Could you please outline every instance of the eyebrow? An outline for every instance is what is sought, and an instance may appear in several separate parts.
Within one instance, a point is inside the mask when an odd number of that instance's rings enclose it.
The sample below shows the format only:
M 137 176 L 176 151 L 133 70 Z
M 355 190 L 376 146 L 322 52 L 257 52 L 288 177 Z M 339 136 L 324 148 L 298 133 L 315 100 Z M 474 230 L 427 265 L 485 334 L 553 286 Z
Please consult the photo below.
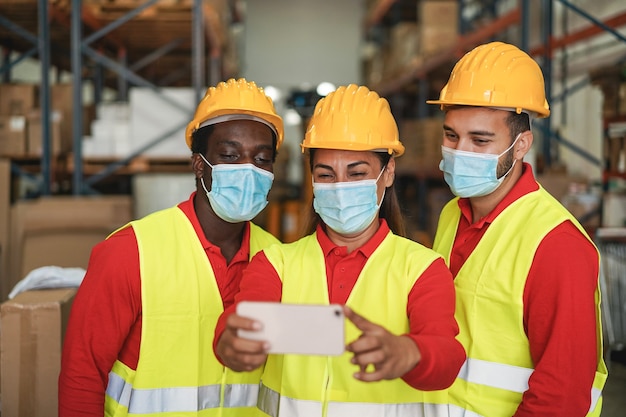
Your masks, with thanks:
M 369 162 L 365 161 L 358 161 L 348 164 L 348 169 L 351 169 L 363 164 L 369 165 Z M 333 167 L 330 166 L 325 164 L 319 164 L 319 163 L 314 166 L 314 168 L 322 168 L 334 171 Z
M 348 167 L 349 169 L 357 167 L 357 166 L 365 164 L 366 165 L 370 165 L 369 162 L 365 161 L 358 161 L 348 164 Z
M 475 130 L 467 132 L 470 133 L 468 134 L 480 136 L 495 137 L 496 134 L 494 132 L 482 130 Z M 448 131 L 457 132 L 452 128 L 444 124 L 443 127 L 444 130 Z
M 242 143 L 238 141 L 227 139 L 223 139 L 225 140 L 218 140 L 217 143 L 218 145 L 237 146 L 242 146 Z M 272 150 L 274 149 L 272 145 L 270 144 L 261 144 L 255 147 L 258 149 L 262 149 L 261 150 L 265 149 Z

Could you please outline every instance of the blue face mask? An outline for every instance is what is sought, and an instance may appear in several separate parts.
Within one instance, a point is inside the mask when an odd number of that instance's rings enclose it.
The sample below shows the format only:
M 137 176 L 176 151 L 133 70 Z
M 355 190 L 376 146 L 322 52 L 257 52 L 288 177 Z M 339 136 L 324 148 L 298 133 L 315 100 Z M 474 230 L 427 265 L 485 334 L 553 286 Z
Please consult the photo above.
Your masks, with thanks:
M 515 144 L 521 134 L 517 136 L 512 145 L 499 155 L 478 153 L 458 150 L 442 146 L 442 154 L 443 158 L 439 165 L 440 170 L 444 172 L 444 178 L 454 195 L 464 198 L 485 196 L 495 191 L 511 171 L 516 161 L 515 159 L 507 172 L 498 179 L 497 172 L 499 158 L 510 150 Z
M 367 228 L 377 216 L 380 207 L 377 196 L 377 183 L 384 170 L 384 168 L 376 179 L 331 183 L 323 183 L 313 182 L 313 189 L 314 197 L 313 204 L 314 210 L 318 213 L 325 224 L 337 233 L 349 235 L 361 232 Z
M 207 191 L 203 178 L 201 178 L 201 183 L 212 208 L 216 215 L 225 221 L 235 223 L 251 220 L 261 212 L 268 204 L 267 197 L 273 182 L 274 174 L 248 163 L 244 164 L 222 164 L 212 165 L 205 159 L 203 155 L 199 154 L 202 159 L 212 168 L 212 175 L 211 191 Z

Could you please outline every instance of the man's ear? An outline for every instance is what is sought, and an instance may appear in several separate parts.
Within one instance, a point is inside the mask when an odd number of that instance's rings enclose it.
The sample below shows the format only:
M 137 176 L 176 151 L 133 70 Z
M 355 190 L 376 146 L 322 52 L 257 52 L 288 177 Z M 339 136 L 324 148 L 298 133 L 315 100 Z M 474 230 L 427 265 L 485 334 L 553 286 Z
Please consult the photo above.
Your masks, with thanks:
M 202 178 L 204 175 L 204 171 L 205 163 L 198 153 L 194 153 L 192 156 L 192 169 L 195 175 L 196 179 Z
M 524 157 L 530 150 L 532 146 L 534 138 L 532 131 L 529 130 L 521 133 L 515 146 L 515 151 L 514 155 L 515 159 L 522 160 Z

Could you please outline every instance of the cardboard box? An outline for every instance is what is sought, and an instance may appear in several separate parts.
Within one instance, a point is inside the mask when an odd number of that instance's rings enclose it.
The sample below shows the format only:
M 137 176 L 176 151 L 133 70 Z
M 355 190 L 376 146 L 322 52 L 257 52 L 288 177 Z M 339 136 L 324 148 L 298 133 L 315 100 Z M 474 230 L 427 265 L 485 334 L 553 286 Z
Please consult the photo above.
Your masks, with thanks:
M 400 173 L 404 173 L 433 176 L 439 177 L 442 176 L 439 166 L 442 157 L 441 152 L 443 129 L 443 119 L 439 118 L 425 118 L 415 120 L 407 119 L 402 121 L 399 126 L 399 131 L 400 139 L 405 147 L 405 153 L 396 160 L 396 170 Z
M 58 377 L 60 370 L 62 345 L 66 326 L 73 300 L 76 292 L 76 288 L 26 291 L 17 295 L 14 299 L 4 302 L 0 307 L 2 337 L 0 343 L 1 413 L 4 416 L 37 417 L 49 417 L 57 415 L 58 403 Z
M 59 126 L 54 129 L 58 129 L 59 141 L 59 150 L 62 152 L 70 152 L 72 149 L 73 133 L 73 127 L 72 123 L 73 117 L 73 85 L 70 83 L 64 83 L 62 84 L 54 84 L 50 86 L 50 100 L 52 109 L 58 113 L 58 124 Z
M 27 122 L 27 136 L 26 151 L 28 155 L 32 155 L 41 156 L 43 147 L 42 144 L 42 119 L 40 110 L 35 110 L 28 115 Z M 50 114 L 50 155 L 59 155 L 61 152 L 61 113 L 55 111 Z
M 420 44 L 419 49 L 422 55 L 429 56 L 451 47 L 456 43 L 458 34 L 459 6 L 457 0 L 421 0 L 418 4 L 418 21 L 420 30 L 419 37 Z
M 27 132 L 27 121 L 25 116 L 0 116 L 0 156 L 21 156 L 25 154 L 27 142 L 26 136 Z
M 420 29 L 417 23 L 413 22 L 400 22 L 393 26 L 390 31 L 390 40 L 388 53 L 384 59 L 384 69 L 383 78 L 388 79 L 397 76 L 414 64 L 416 58 L 419 54 L 419 35 Z
M 10 166 L 11 162 L 10 159 L 0 158 L 0 283 L 5 281 L 9 271 L 8 263 L 9 261 L 9 252 L 10 230 L 9 226 L 11 195 L 11 170 Z
M 112 232 L 133 219 L 132 197 L 125 195 L 86 196 L 80 197 L 66 196 L 43 197 L 36 200 L 19 200 L 11 207 L 10 235 L 9 274 L 0 284 L 2 292 L 2 300 L 5 300 L 12 288 L 33 269 L 44 266 L 75 267 L 86 268 L 93 246 L 103 240 Z
M 603 195 L 602 214 L 602 227 L 626 227 L 626 193 L 608 192 Z
M 18 115 L 25 116 L 32 110 L 38 107 L 39 99 L 39 88 L 37 84 L 0 84 L 0 115 L 7 116 Z

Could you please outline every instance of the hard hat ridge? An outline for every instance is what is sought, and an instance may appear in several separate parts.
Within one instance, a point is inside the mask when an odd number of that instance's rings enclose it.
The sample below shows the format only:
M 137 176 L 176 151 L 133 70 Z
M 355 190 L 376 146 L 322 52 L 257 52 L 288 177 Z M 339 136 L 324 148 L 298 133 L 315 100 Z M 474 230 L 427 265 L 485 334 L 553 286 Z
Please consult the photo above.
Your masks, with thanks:
M 362 151 L 366 150 L 390 152 L 399 157 L 404 151 L 404 147 L 398 139 L 398 129 L 387 100 L 365 87 L 354 84 L 350 84 L 338 88 L 325 97 L 318 101 L 301 145 L 302 149 L 315 148 Z

